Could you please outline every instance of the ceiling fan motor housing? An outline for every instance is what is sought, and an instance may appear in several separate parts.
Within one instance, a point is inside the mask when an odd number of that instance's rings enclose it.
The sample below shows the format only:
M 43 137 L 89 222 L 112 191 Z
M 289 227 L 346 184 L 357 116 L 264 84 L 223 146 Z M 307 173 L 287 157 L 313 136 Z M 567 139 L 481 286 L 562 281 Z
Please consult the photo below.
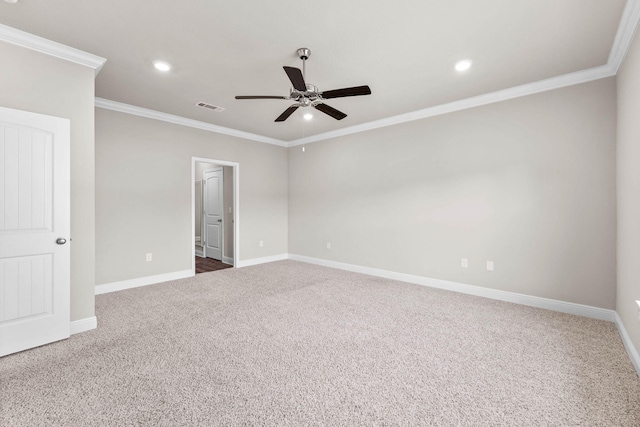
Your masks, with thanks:
M 321 95 L 316 86 L 311 84 L 306 84 L 308 90 L 304 91 L 299 91 L 292 87 L 290 90 L 290 98 L 298 102 L 300 107 L 312 106 L 322 101 Z

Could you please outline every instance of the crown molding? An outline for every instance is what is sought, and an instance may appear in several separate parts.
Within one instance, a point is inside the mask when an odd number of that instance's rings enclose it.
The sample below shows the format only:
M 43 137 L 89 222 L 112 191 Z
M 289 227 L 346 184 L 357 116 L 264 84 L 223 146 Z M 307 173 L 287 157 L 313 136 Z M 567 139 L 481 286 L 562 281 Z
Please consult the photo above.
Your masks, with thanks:
M 5 25 L 0 24 L 0 40 L 9 43 L 75 63 L 94 69 L 96 75 L 99 73 L 107 59 L 43 38 Z
M 514 87 L 485 94 L 423 109 L 374 121 L 340 129 L 291 141 L 289 147 L 296 146 L 380 128 L 450 113 L 525 96 L 601 79 L 615 75 L 615 71 L 608 65 L 601 66 Z
M 627 0 L 613 45 L 608 60 L 608 65 L 612 67 L 616 73 L 621 65 L 632 42 L 640 20 L 640 0 Z
M 195 120 L 140 107 L 96 97 L 95 102 L 96 107 L 120 112 L 227 135 L 284 147 L 293 147 L 394 125 L 437 116 L 521 97 L 614 76 L 617 70 L 610 65 L 605 65 L 493 92 L 390 117 L 286 142 L 281 140 Z
M 632 42 L 640 21 L 640 0 L 627 0 L 618 28 L 614 42 L 606 65 L 601 66 L 498 91 L 435 106 L 366 123 L 290 141 L 288 146 L 292 147 L 393 125 L 436 116 L 516 98 L 587 82 L 616 75 Z
M 221 134 L 229 135 L 240 138 L 285 147 L 289 145 L 284 141 L 264 136 L 238 130 L 208 123 L 186 118 L 179 116 L 161 112 L 132 105 L 96 97 L 95 102 L 96 107 L 138 116 L 166 122 L 189 127 Z
M 436 116 L 494 103 L 587 82 L 616 75 L 632 42 L 640 20 L 640 0 L 627 0 L 606 65 L 601 66 L 477 96 L 353 126 L 286 142 L 281 140 L 156 111 L 100 98 L 96 98 L 95 105 L 97 107 L 153 119 L 250 140 L 285 147 L 292 147 L 310 143 Z M 0 24 L 0 40 L 9 43 L 92 68 L 97 76 L 107 59 L 1 24 Z
M 193 120 L 102 99 L 96 98 L 96 106 L 127 113 L 225 134 L 285 147 L 293 147 L 408 122 L 437 116 L 557 89 L 605 78 L 615 76 L 628 50 L 640 21 L 640 0 L 628 0 L 623 12 L 607 64 L 600 66 L 493 92 L 378 120 L 294 140 L 288 142 Z

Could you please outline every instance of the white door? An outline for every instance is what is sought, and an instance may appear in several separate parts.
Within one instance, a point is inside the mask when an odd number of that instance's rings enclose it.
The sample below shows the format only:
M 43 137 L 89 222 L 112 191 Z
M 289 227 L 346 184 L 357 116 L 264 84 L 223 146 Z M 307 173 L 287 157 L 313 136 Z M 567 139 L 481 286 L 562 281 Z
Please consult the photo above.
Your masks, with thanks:
M 69 120 L 0 107 L 0 357 L 9 354 L 69 337 L 70 319 L 70 246 L 69 242 L 70 220 L 70 127 Z
M 204 204 L 205 253 L 205 257 L 222 260 L 223 224 L 223 172 L 221 168 L 219 169 L 205 171 L 203 176 L 204 188 Z

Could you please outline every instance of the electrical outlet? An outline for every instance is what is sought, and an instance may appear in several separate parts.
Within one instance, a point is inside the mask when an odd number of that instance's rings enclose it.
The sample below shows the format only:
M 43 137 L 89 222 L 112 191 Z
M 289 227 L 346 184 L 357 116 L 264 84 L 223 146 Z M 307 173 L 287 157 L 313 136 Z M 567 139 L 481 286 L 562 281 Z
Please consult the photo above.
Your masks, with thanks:
M 331 249 L 331 245 L 330 242 L 327 242 L 326 245 L 327 249 Z
M 146 261 L 148 262 L 152 261 L 152 253 L 146 253 Z
M 486 267 L 487 271 L 494 271 L 494 262 L 492 261 L 487 261 L 486 263 Z
M 231 205 L 228 209 L 228 213 L 231 214 L 232 213 L 232 209 Z
M 259 246 L 262 247 L 264 246 L 264 244 L 262 240 L 259 241 Z
M 464 268 L 468 268 L 468 260 L 469 259 L 463 258 L 461 260 L 461 267 Z

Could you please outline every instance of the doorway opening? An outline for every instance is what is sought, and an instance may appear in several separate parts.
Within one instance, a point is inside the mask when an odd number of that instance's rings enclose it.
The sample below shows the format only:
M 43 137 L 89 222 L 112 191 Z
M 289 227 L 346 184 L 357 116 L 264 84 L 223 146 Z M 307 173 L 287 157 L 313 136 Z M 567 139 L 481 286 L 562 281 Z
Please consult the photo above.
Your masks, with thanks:
M 239 197 L 239 163 L 207 158 L 192 157 L 192 267 L 193 274 L 234 267 L 239 258 Z

